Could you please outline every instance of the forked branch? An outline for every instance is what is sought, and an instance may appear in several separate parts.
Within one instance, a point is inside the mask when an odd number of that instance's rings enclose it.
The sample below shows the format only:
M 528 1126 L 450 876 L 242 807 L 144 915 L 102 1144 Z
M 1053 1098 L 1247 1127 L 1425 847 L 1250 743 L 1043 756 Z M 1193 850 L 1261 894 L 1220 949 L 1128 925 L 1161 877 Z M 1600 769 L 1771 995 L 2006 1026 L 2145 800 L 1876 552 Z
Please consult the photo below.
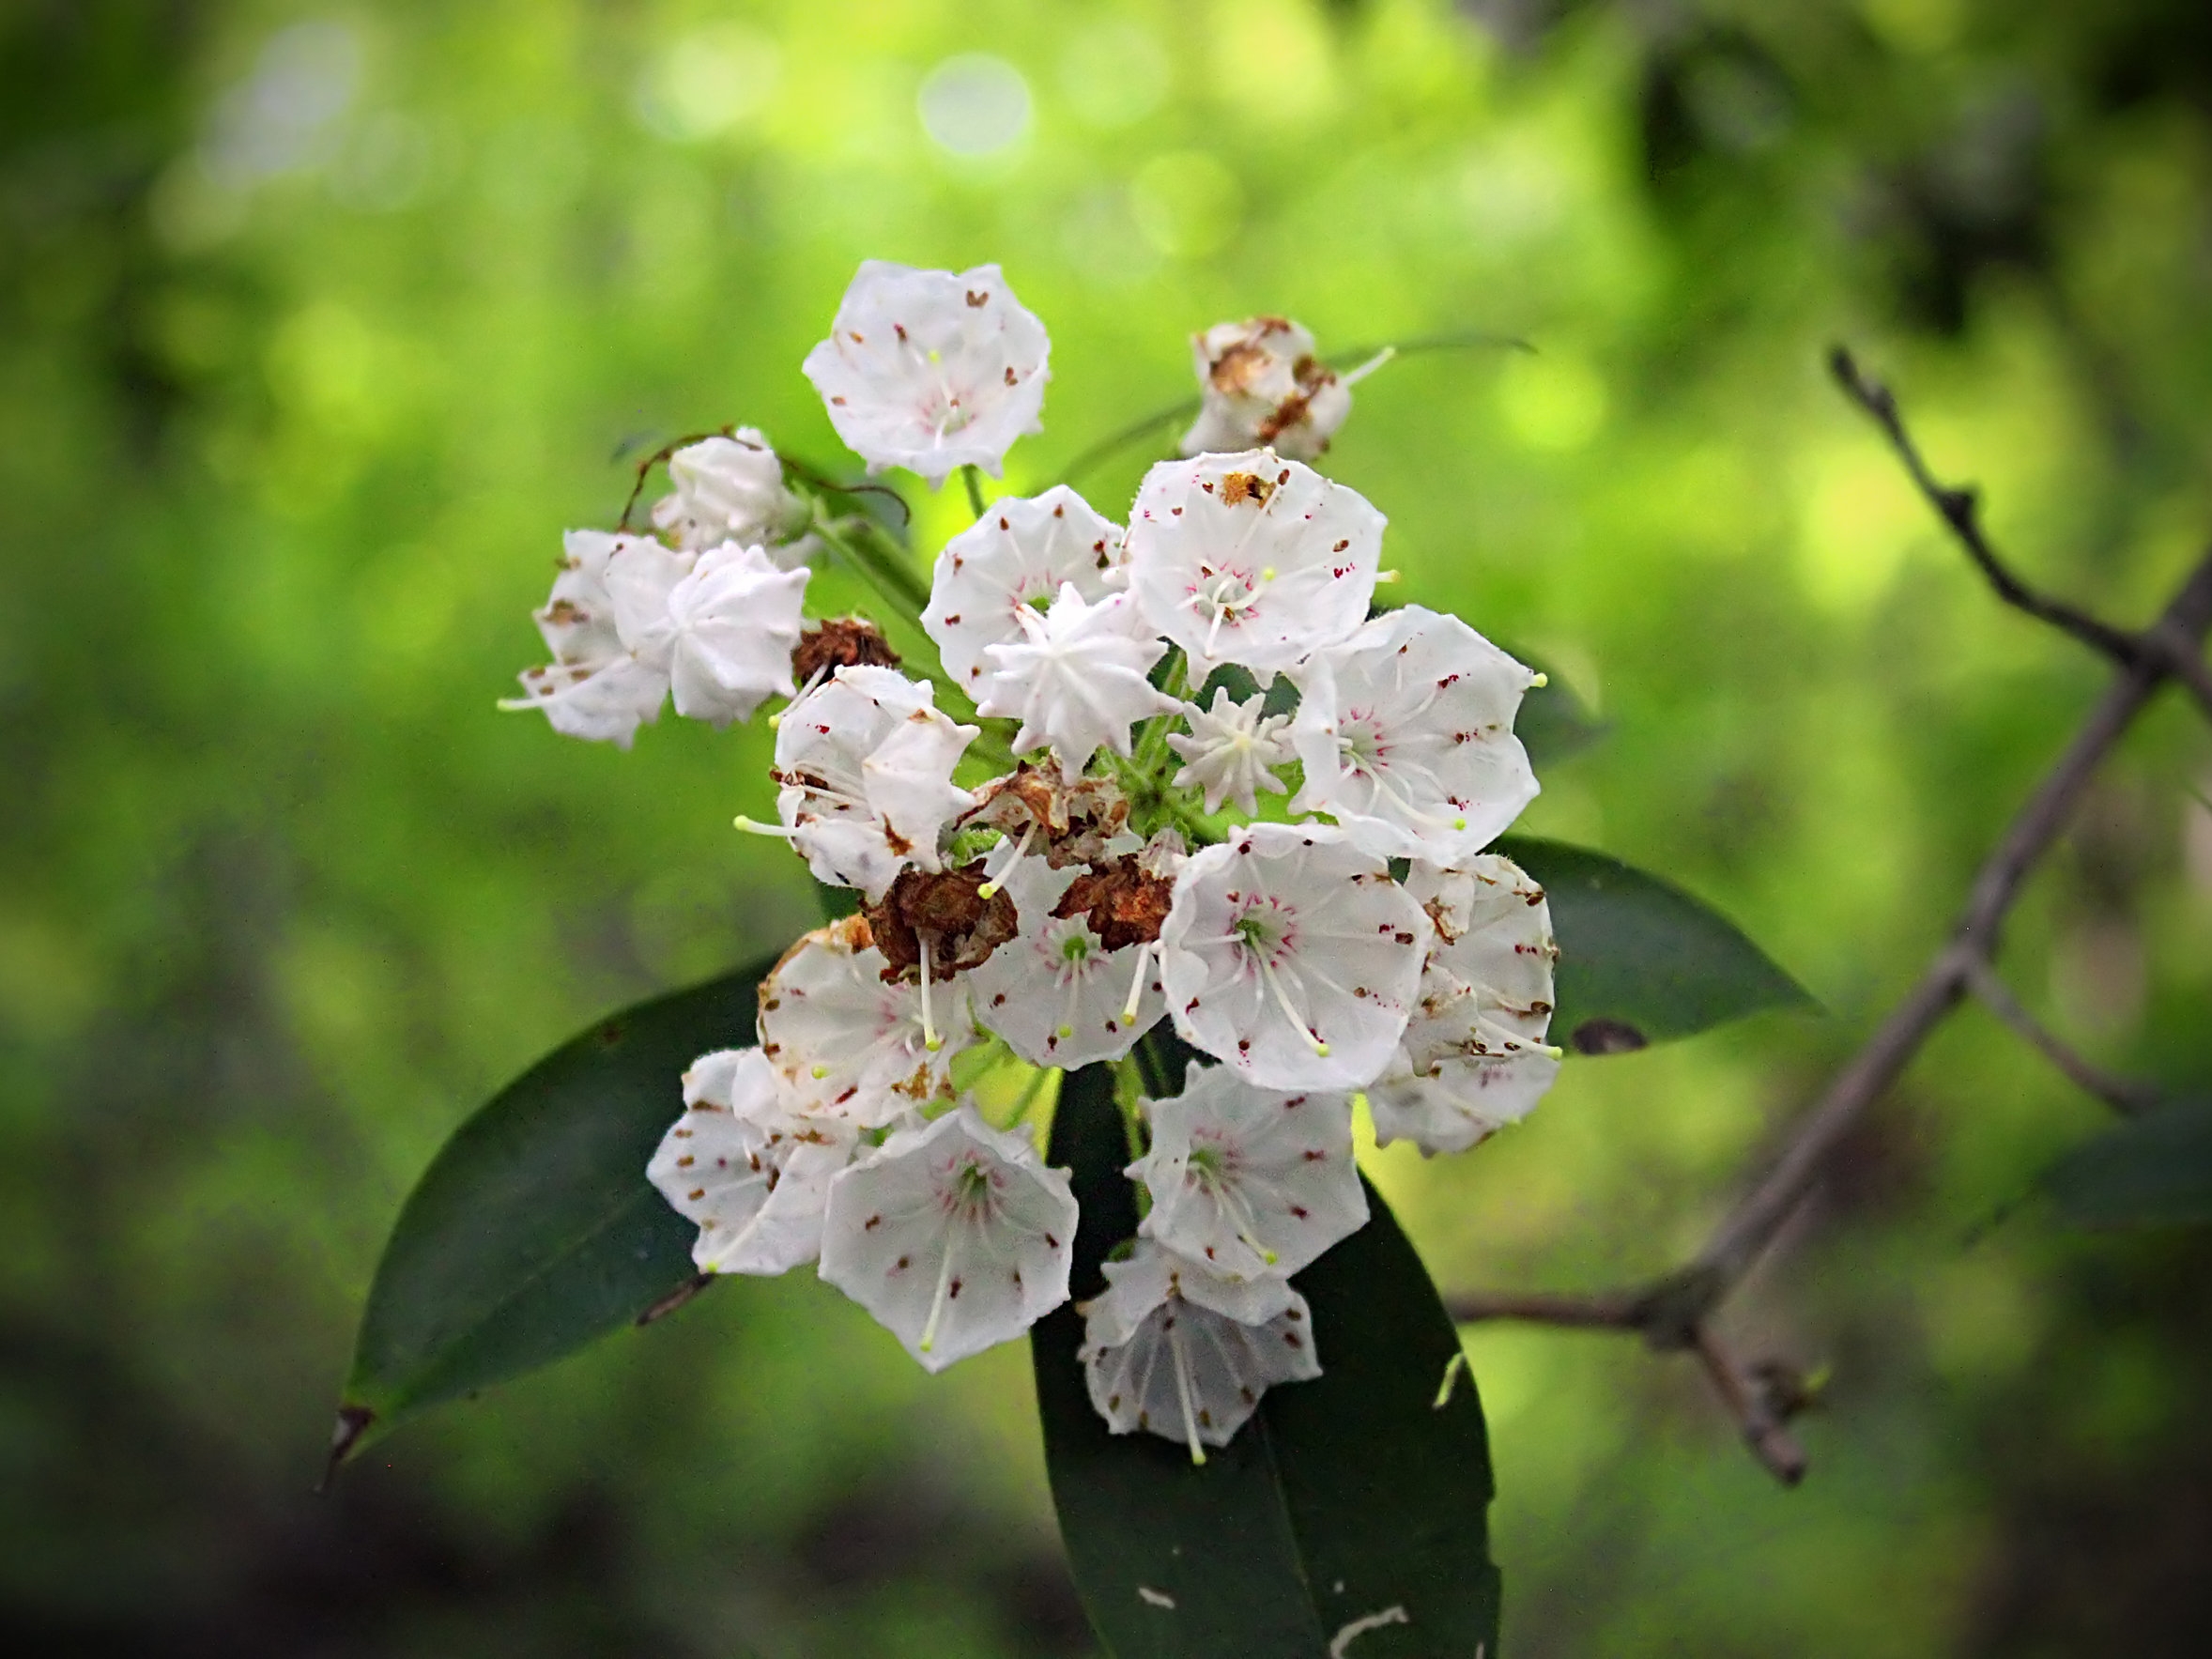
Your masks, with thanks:
M 1802 1475 L 1805 1457 L 1786 1430 L 1792 1402 L 1756 1383 L 1767 1367 L 1743 1369 L 1717 1344 L 1712 1318 L 1815 1189 L 1831 1155 L 1909 1065 L 1931 1033 L 1966 995 L 1975 995 L 2083 1088 L 2122 1111 L 2141 1111 L 2156 1100 L 2152 1090 L 2096 1068 L 2035 1022 L 2004 987 L 1993 967 L 2003 926 L 2028 876 L 2053 846 L 2105 757 L 2167 679 L 2180 679 L 2212 713 L 2212 678 L 2201 654 L 2212 617 L 2212 551 L 2195 566 L 2157 622 L 2140 632 L 2121 629 L 2032 590 L 1998 556 L 1980 529 L 1974 492 L 1940 484 L 1929 473 L 1887 389 L 1862 375 L 1847 351 L 1837 348 L 1830 362 L 1841 385 L 1877 421 L 1917 484 L 2002 600 L 2098 650 L 2117 666 L 2115 677 L 1979 869 L 1955 929 L 1917 981 L 1798 1120 L 1771 1166 L 1739 1199 L 1698 1253 L 1686 1267 L 1651 1284 L 1588 1293 L 1477 1294 L 1453 1298 L 1448 1305 L 1461 1322 L 1516 1319 L 1564 1327 L 1638 1332 L 1655 1348 L 1695 1352 L 1756 1456 L 1786 1484 Z

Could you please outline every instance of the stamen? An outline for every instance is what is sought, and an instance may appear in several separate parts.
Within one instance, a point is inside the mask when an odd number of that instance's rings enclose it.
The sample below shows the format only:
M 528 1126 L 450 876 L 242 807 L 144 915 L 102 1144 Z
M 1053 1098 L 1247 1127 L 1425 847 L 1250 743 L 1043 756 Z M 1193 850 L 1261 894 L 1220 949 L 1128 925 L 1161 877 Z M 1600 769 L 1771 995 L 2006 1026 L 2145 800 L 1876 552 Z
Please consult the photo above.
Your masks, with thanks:
M 733 821 L 733 827 L 744 832 L 776 838 L 790 838 L 797 833 L 796 829 L 763 823 L 741 813 Z
M 1170 1324 L 1166 1330 L 1189 1448 L 1194 1466 L 1203 1466 L 1206 1460 L 1199 1435 L 1193 1407 L 1187 1362 L 1182 1346 L 1177 1324 Z
M 1340 377 L 1340 384 L 1348 389 L 1393 360 L 1398 353 L 1398 348 L 1393 345 L 1385 346 L 1367 361 Z
M 926 1050 L 933 1054 L 943 1048 L 943 1039 L 936 1034 L 933 1023 L 930 998 L 932 973 L 930 934 L 919 934 L 920 962 L 920 1007 Z
M 1262 958 L 1259 964 L 1263 977 L 1284 1012 L 1307 1041 L 1317 1057 L 1328 1057 L 1330 1048 L 1303 1019 L 1293 1005 L 1272 964 Z
M 1125 1004 L 1121 1011 L 1119 1022 L 1124 1025 L 1135 1022 L 1145 976 L 1149 969 L 1156 942 L 1144 942 L 1139 945 L 1136 964 Z
M 931 1352 L 941 1316 L 947 1300 L 956 1247 L 960 1235 L 957 1223 L 947 1236 L 945 1252 L 937 1282 L 929 1313 L 918 1344 L 921 1353 Z
M 1230 1221 L 1239 1241 L 1267 1266 L 1273 1267 L 1280 1257 L 1257 1237 L 1257 1221 L 1242 1195 L 1232 1183 L 1223 1180 L 1218 1172 L 1210 1167 L 1193 1166 L 1199 1168 L 1201 1181 L 1208 1193 Z
M 978 897 L 987 901 L 1000 890 L 1003 876 L 1024 855 L 1038 826 L 1033 818 L 1027 824 L 1018 841 L 1008 842 L 1004 840 L 992 850 L 986 862 L 986 874 L 989 879 L 977 889 Z M 1012 849 L 1010 855 L 1001 859 L 999 855 L 1009 844 Z
M 1548 674 L 1542 672 L 1536 672 L 1532 678 L 1531 684 L 1533 688 L 1543 688 L 1548 685 Z
M 1213 602 L 1215 608 L 1214 618 L 1207 634 L 1204 653 L 1208 659 L 1212 657 L 1219 633 L 1229 607 L 1218 599 Z

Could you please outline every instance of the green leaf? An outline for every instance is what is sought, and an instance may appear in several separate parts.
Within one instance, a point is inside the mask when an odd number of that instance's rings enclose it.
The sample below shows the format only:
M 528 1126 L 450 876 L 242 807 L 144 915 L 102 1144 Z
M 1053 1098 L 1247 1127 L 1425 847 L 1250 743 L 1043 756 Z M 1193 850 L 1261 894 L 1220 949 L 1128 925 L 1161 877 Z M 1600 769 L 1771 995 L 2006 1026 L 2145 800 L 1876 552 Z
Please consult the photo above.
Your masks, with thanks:
M 1096 1629 L 1118 1659 L 1328 1659 L 1331 1642 L 1360 1619 L 1379 1619 L 1344 1648 L 1356 1659 L 1497 1657 L 1500 1579 L 1486 1552 L 1486 1510 L 1494 1492 L 1483 1420 L 1473 1380 L 1463 1375 L 1440 1406 L 1439 1387 L 1462 1352 L 1457 1335 L 1419 1258 L 1379 1195 L 1369 1189 L 1372 1221 L 1295 1279 L 1310 1301 L 1323 1376 L 1270 1390 L 1252 1421 L 1199 1467 L 1180 1444 L 1145 1433 L 1115 1437 L 1091 1406 L 1079 1358 L 1083 1320 L 1070 1304 L 1038 1325 L 1031 1342 L 1052 1486 L 1073 1571 Z M 1078 1300 L 1102 1289 L 1101 1259 L 1137 1222 L 1110 1068 L 1094 1066 L 1068 1078 L 1053 1126 L 1051 1160 L 1070 1167 L 1082 1209 L 1073 1282 Z
M 466 1121 L 438 1152 L 406 1202 L 375 1274 L 345 1394 L 332 1465 L 371 1431 L 383 1431 L 432 1406 L 557 1360 L 607 1331 L 634 1322 L 694 1283 L 693 1226 L 675 1214 L 644 1177 L 647 1160 L 681 1109 L 680 1075 L 699 1053 L 747 1040 L 755 1026 L 758 983 L 774 962 L 766 960 L 689 990 L 659 997 L 602 1021 L 535 1065 Z
M 2045 1172 L 2040 1182 L 2068 1222 L 2086 1228 L 2191 1225 L 2212 1222 L 2212 1101 L 2176 1103 L 2120 1125 L 2074 1148 Z
M 1559 950 L 1553 1039 L 1578 1053 L 1617 1053 L 1687 1035 L 1767 1008 L 1818 1006 L 1811 996 L 1730 922 L 1698 899 L 1657 877 L 1591 850 L 1534 837 L 1507 835 L 1494 847 L 1526 869 L 1545 890 Z

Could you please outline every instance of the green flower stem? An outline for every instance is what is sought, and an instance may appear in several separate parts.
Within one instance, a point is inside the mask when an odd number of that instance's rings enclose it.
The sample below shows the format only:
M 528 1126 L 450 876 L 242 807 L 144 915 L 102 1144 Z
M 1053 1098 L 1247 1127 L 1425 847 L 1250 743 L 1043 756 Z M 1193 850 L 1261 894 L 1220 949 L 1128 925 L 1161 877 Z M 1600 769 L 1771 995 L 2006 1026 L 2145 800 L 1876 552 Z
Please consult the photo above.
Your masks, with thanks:
M 1167 739 L 1180 714 L 1153 715 L 1145 724 L 1134 749 L 1134 760 L 1138 769 L 1147 776 L 1161 773 L 1169 752 Z M 1160 688 L 1165 695 L 1180 699 L 1186 699 L 1190 692 L 1187 672 L 1187 658 L 1179 648 L 1174 652 L 1167 674 Z
M 961 471 L 969 500 L 975 517 L 980 520 L 988 508 L 983 493 L 979 470 L 975 465 L 969 464 L 962 467 Z
M 895 614 L 917 633 L 926 633 L 919 621 L 929 591 L 903 551 L 868 520 L 836 519 L 819 514 L 813 529 L 832 553 L 855 571 Z M 984 729 L 970 750 L 1003 771 L 1013 767 L 1011 724 L 978 716 L 973 699 L 933 660 L 919 671 L 937 690 L 937 707 L 960 723 L 977 723 Z
M 929 585 L 902 552 L 889 547 L 880 530 L 868 521 L 830 517 L 817 509 L 813 530 L 825 545 L 861 576 L 898 615 L 917 628 L 929 599 Z

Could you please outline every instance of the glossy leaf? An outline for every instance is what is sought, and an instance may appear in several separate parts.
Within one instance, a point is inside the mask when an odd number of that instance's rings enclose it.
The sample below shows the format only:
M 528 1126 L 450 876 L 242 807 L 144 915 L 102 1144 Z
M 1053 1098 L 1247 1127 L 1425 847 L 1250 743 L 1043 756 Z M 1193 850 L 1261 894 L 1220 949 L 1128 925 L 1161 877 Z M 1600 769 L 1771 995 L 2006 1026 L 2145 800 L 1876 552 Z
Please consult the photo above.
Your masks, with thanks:
M 1594 851 L 1535 837 L 1507 835 L 1495 845 L 1544 886 L 1559 951 L 1552 1040 L 1580 1053 L 1621 1052 L 1697 1032 L 1767 1008 L 1817 1006 L 1808 992 L 1717 911 L 1663 879 Z
M 1096 1628 L 1118 1659 L 1326 1659 L 1338 1640 L 1358 1659 L 1497 1656 L 1500 1580 L 1486 1553 L 1486 1512 L 1493 1489 L 1482 1415 L 1472 1379 L 1463 1375 L 1439 1406 L 1440 1386 L 1461 1352 L 1458 1337 L 1415 1252 L 1379 1195 L 1370 1190 L 1372 1221 L 1294 1280 L 1310 1301 L 1323 1376 L 1270 1390 L 1254 1419 L 1199 1467 L 1180 1444 L 1145 1433 L 1114 1436 L 1091 1406 L 1078 1358 L 1083 1321 L 1073 1306 L 1063 1307 L 1033 1332 L 1033 1356 L 1052 1485 L 1074 1574 Z M 1102 1288 L 1099 1261 L 1137 1222 L 1132 1189 L 1118 1172 L 1128 1157 L 1109 1069 L 1080 1071 L 1064 1089 L 1052 1133 L 1052 1160 L 1071 1167 L 1082 1211 L 1074 1283 L 1078 1301 Z
M 2045 1173 L 2041 1183 L 2066 1221 L 2082 1227 L 2098 1228 L 2204 1224 L 2212 1221 L 2212 1102 L 2194 1101 L 2169 1106 L 2115 1127 L 2077 1146 Z
M 645 1163 L 681 1108 L 680 1074 L 702 1052 L 749 1041 L 755 1027 L 758 981 L 774 963 L 766 960 L 686 991 L 656 998 L 605 1020 L 544 1058 L 464 1123 L 437 1155 L 404 1205 L 372 1284 L 342 1409 L 337 1451 L 438 1403 L 545 1365 L 656 1308 L 693 1282 L 692 1225 L 676 1215 L 644 1178 Z

